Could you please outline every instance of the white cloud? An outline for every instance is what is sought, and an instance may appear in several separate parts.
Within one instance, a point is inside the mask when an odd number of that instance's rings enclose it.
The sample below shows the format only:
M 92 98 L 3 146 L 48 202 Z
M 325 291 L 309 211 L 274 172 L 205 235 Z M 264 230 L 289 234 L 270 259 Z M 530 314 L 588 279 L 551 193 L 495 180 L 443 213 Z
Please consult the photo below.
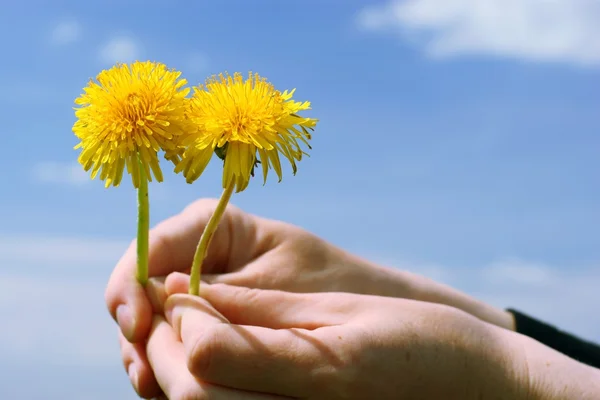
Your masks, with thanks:
M 99 58 L 103 63 L 114 64 L 118 62 L 127 63 L 137 60 L 141 55 L 141 48 L 139 43 L 134 38 L 127 36 L 122 36 L 118 37 L 115 37 L 111 39 L 102 46 L 99 51 Z
M 86 184 L 91 180 L 89 176 L 78 163 L 43 162 L 35 165 L 34 166 L 31 172 L 34 179 L 39 182 L 54 184 L 79 185 Z
M 529 267 L 524 262 L 520 262 L 514 267 L 492 265 L 481 271 L 482 275 L 464 288 L 474 295 L 492 304 L 503 307 L 511 307 L 553 324 L 560 329 L 574 333 L 586 338 L 600 342 L 600 326 L 598 322 L 596 308 L 600 301 L 600 265 L 576 268 L 558 268 L 534 264 Z M 498 279 L 488 279 L 494 275 Z
M 2 318 L 2 328 L 0 332 L 0 353 L 25 364 L 40 365 L 119 366 L 119 361 L 116 328 L 105 308 L 103 295 L 108 274 L 127 246 L 126 241 L 85 238 L 69 238 L 34 236 L 0 236 L 0 314 Z
M 17 358 L 22 362 L 40 362 L 65 365 L 115 365 L 119 360 L 115 325 L 111 321 L 103 301 L 104 282 L 80 281 L 61 276 L 37 278 L 31 274 L 7 274 L 3 272 L 0 276 L 0 313 L 3 317 L 2 329 L 0 333 L 0 353 Z
M 55 26 L 51 33 L 51 42 L 56 45 L 63 45 L 70 44 L 76 42 L 81 38 L 82 32 L 82 28 L 80 24 L 76 21 L 63 21 Z
M 46 264 L 61 268 L 79 267 L 89 264 L 109 266 L 117 261 L 119 257 L 126 249 L 130 242 L 123 240 L 117 240 L 68 237 L 26 236 L 12 236 L 0 235 L 0 264 Z
M 395 31 L 406 40 L 413 41 L 423 46 L 431 57 L 447 57 L 471 54 L 480 54 L 509 57 L 530 61 L 547 62 L 563 62 L 581 65 L 600 65 L 600 2 L 595 0 L 392 0 L 385 4 L 367 7 L 359 13 L 358 22 L 363 29 L 374 31 Z
M 519 285 L 538 286 L 548 287 L 554 283 L 556 278 L 556 272 L 544 265 L 524 262 L 520 260 L 509 260 L 491 264 L 483 270 L 483 277 L 492 283 L 513 284 Z
M 538 263 L 512 259 L 491 263 L 480 268 L 454 268 L 442 265 L 421 264 L 409 262 L 392 262 L 388 259 L 380 263 L 411 271 L 457 288 L 475 297 L 501 308 L 514 308 L 554 325 L 562 329 L 600 342 L 600 326 L 595 318 L 594 306 L 600 303 L 600 265 L 580 266 L 576 268 L 550 266 Z

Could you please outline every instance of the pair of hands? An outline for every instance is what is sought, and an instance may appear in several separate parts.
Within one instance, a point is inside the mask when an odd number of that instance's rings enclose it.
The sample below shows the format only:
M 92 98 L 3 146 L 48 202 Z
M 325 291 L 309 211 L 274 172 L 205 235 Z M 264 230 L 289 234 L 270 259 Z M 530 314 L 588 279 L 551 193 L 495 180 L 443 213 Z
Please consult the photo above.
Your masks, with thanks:
M 120 326 L 120 341 L 124 365 L 137 392 L 144 398 L 164 396 L 170 399 L 334 399 L 339 398 L 416 399 L 527 398 L 531 387 L 527 353 L 509 330 L 513 321 L 508 314 L 425 278 L 377 266 L 349 254 L 294 226 L 249 215 L 234 207 L 229 207 L 213 240 L 204 267 L 202 298 L 187 295 L 188 276 L 179 272 L 189 268 L 198 239 L 216 204 L 213 200 L 200 200 L 156 227 L 150 235 L 150 276 L 167 278 L 157 279 L 144 289 L 135 280 L 135 246 L 130 247 L 113 272 L 106 293 L 107 307 Z

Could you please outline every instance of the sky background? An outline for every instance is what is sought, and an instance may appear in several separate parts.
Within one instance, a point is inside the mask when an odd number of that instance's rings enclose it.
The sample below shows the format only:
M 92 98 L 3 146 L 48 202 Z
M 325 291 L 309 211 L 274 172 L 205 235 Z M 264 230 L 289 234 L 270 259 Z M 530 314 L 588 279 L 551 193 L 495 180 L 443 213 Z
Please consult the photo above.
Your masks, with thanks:
M 600 342 L 600 24 L 600 0 L 421 0 L 397 1 L 312 0 L 301 1 L 104 1 L 4 2 L 0 7 L 0 48 L 3 62 L 0 77 L 0 182 L 0 399 L 136 399 L 120 363 L 115 326 L 104 307 L 103 293 L 109 274 L 135 232 L 135 193 L 128 184 L 106 190 L 100 181 L 91 181 L 76 163 L 73 102 L 91 77 L 118 61 L 155 60 L 181 70 L 193 85 L 220 71 L 258 72 L 282 89 L 297 88 L 296 99 L 312 101 L 313 110 L 305 115 L 320 118 L 310 158 L 302 161 L 296 178 L 288 169 L 282 183 L 256 181 L 232 202 L 252 213 L 295 223 L 346 249 L 386 265 L 417 271 L 501 307 L 515 307 L 584 337 Z M 150 185 L 153 224 L 176 213 L 196 198 L 220 195 L 220 166 L 215 162 L 198 182 L 188 186 L 165 165 L 165 183 Z

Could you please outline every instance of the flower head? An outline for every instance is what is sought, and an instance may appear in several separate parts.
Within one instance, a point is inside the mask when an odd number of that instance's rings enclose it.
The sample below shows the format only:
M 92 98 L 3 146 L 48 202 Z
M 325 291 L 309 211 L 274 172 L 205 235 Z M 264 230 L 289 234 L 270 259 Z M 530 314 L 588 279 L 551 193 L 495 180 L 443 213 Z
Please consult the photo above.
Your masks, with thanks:
M 183 134 L 188 125 L 185 117 L 186 97 L 191 89 L 182 87 L 188 82 L 180 77 L 181 73 L 167 68 L 164 64 L 147 61 L 128 64 L 118 64 L 110 69 L 100 72 L 95 81 L 91 80 L 81 96 L 74 102 L 80 106 L 75 113 L 77 120 L 73 127 L 73 132 L 81 141 L 74 149 L 82 148 L 78 160 L 87 172 L 91 169 L 92 180 L 98 173 L 107 186 L 118 186 L 122 179 L 124 168 L 131 174 L 134 187 L 138 187 L 141 179 L 152 180 L 152 174 L 159 183 L 163 179 L 157 153 L 165 150 L 165 157 L 176 163 L 179 159 L 180 152 L 177 146 L 176 139 Z
M 204 85 L 195 88 L 188 109 L 188 118 L 197 127 L 197 131 L 184 135 L 181 142 L 185 149 L 181 159 L 176 168 L 176 172 L 183 172 L 189 184 L 201 175 L 214 153 L 224 160 L 223 187 L 228 187 L 233 181 L 237 192 L 244 190 L 247 186 L 257 164 L 261 164 L 265 183 L 269 168 L 274 169 L 281 181 L 282 175 L 280 154 L 288 160 L 296 174 L 296 161 L 300 160 L 305 153 L 300 146 L 300 141 L 310 148 L 308 141 L 311 137 L 309 131 L 315 127 L 318 120 L 299 116 L 297 112 L 310 109 L 310 102 L 297 102 L 292 100 L 294 90 L 281 93 L 257 74 L 250 74 L 245 81 L 238 72 L 232 76 L 221 74 L 208 79 Z

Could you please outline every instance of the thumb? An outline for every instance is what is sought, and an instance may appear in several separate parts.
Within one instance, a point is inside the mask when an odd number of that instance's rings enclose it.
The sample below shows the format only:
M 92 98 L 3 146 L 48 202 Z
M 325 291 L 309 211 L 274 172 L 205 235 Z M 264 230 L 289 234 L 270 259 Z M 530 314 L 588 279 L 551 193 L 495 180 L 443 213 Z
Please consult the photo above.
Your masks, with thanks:
M 187 294 L 189 289 L 190 275 L 178 272 L 173 272 L 167 276 L 164 285 L 165 290 L 168 296 L 175 294 Z M 201 289 L 203 289 L 204 281 L 201 284 Z
M 353 302 L 349 302 L 348 295 L 341 293 L 322 293 L 302 294 L 273 290 L 253 289 L 223 284 L 204 284 L 201 289 L 201 296 L 205 299 L 219 312 L 233 324 L 260 326 L 275 329 L 285 329 L 292 328 L 315 329 L 321 327 L 341 324 L 347 321 L 354 308 Z
M 312 329 L 318 320 L 315 316 L 317 312 L 313 303 L 317 303 L 318 299 L 297 297 L 285 292 L 268 290 L 251 289 L 223 284 L 210 284 L 202 282 L 200 289 L 200 295 L 206 300 L 229 321 L 235 324 L 260 326 L 277 329 L 290 328 L 303 328 Z M 165 289 L 168 296 L 188 293 L 189 283 L 189 275 L 181 273 L 171 273 L 165 281 Z M 330 325 L 325 323 L 318 326 Z

